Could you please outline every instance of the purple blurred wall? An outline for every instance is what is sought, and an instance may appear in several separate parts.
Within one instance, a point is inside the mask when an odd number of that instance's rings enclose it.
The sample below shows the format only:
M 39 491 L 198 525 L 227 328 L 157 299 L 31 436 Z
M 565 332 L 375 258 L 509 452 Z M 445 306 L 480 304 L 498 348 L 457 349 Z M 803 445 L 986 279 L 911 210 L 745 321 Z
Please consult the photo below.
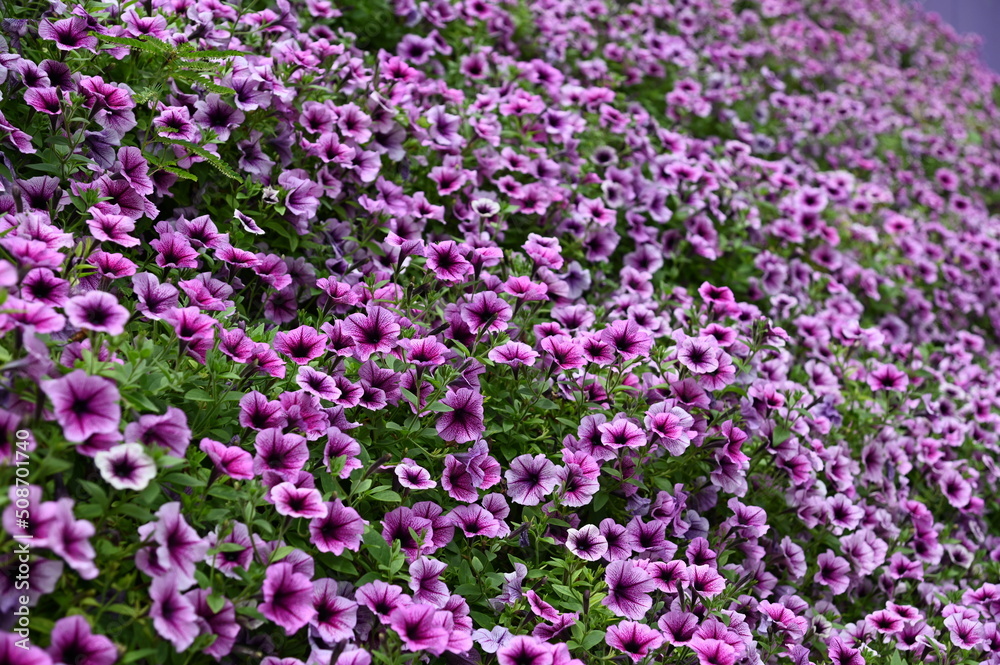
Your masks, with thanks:
M 937 13 L 960 34 L 973 33 L 979 34 L 983 39 L 981 56 L 994 72 L 1000 73 L 1000 0 L 922 0 L 922 4 L 926 9 Z

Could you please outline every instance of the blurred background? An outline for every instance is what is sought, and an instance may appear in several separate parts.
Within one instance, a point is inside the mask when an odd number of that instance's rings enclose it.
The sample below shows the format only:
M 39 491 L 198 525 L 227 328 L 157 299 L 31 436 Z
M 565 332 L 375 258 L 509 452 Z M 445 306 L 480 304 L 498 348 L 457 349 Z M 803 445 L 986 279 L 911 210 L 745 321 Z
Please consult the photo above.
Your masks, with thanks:
M 994 72 L 1000 72 L 1000 0 L 922 0 L 923 6 L 929 11 L 937 13 L 960 34 L 977 33 L 983 38 L 981 56 Z

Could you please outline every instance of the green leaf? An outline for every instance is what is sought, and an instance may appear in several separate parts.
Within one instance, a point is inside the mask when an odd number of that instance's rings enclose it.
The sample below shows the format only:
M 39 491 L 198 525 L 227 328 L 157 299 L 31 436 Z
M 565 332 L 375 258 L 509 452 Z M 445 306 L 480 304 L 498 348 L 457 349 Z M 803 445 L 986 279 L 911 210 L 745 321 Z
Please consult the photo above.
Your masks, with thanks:
M 121 662 L 124 664 L 132 663 L 157 653 L 157 648 L 145 648 L 147 649 L 132 650 L 130 649 L 122 658 Z
M 394 491 L 387 489 L 383 490 L 377 490 L 371 494 L 371 498 L 378 501 L 389 502 L 401 502 L 401 496 Z
M 279 548 L 273 552 L 270 559 L 270 563 L 275 563 L 282 560 L 295 550 L 295 548 L 291 546 L 286 546 L 279 547 Z
M 219 613 L 225 605 L 225 598 L 218 594 L 211 594 L 206 599 L 207 604 L 213 613 Z
M 203 389 L 195 388 L 188 391 L 185 395 L 186 399 L 194 401 L 211 402 L 215 401 L 215 398 Z
M 586 650 L 590 650 L 602 641 L 605 636 L 605 631 L 595 630 L 587 634 L 581 644 L 582 649 Z

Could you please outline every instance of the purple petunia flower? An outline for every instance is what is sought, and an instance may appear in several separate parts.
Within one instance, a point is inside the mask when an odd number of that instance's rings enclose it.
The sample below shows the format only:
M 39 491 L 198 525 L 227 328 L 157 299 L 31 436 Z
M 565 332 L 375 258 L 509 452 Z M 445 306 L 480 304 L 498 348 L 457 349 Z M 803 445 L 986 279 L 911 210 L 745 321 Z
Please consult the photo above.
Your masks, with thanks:
M 441 615 L 451 615 L 447 612 L 438 610 L 435 606 L 421 603 L 414 603 L 393 609 L 389 616 L 389 625 L 402 639 L 405 649 L 409 651 L 426 651 L 436 656 L 441 655 L 448 647 L 450 631 L 445 627 Z
M 488 358 L 494 362 L 508 365 L 515 368 L 522 366 L 533 366 L 538 357 L 538 353 L 528 345 L 523 342 L 507 342 L 491 350 L 488 354 Z
M 401 463 L 395 466 L 394 472 L 402 486 L 411 489 L 433 489 L 437 484 L 431 477 L 428 471 L 415 463 L 412 459 L 404 458 Z
M 606 570 L 605 580 L 608 586 L 608 596 L 602 601 L 616 616 L 622 616 L 634 620 L 641 620 L 652 605 L 652 599 L 650 593 L 655 590 L 656 586 L 648 572 L 631 561 L 620 560 L 609 563 Z
M 316 613 L 310 623 L 315 629 L 321 639 L 330 644 L 352 639 L 357 622 L 358 603 L 338 593 L 338 583 L 332 579 L 326 578 L 314 581 L 312 599 Z
M 500 665 L 554 665 L 552 648 L 549 644 L 531 636 L 515 636 L 504 646 L 497 650 L 497 659 Z
M 97 37 L 90 35 L 90 29 L 86 20 L 82 17 L 75 16 L 54 22 L 47 20 L 41 21 L 38 26 L 38 34 L 40 38 L 55 42 L 58 49 L 64 51 L 83 49 L 95 51 L 99 43 Z
M 200 632 L 197 621 L 197 614 L 191 601 L 180 593 L 175 574 L 171 571 L 154 578 L 150 586 L 150 596 L 153 602 L 150 611 L 154 627 L 159 635 L 173 644 L 177 652 L 184 652 L 194 641 Z
M 834 595 L 843 594 L 850 586 L 850 564 L 843 558 L 835 555 L 834 551 L 828 550 L 817 557 L 818 570 L 814 578 L 817 583 L 829 587 Z
M 322 552 L 330 552 L 339 556 L 346 550 L 357 552 L 360 548 L 365 525 L 369 523 L 362 519 L 357 511 L 343 504 L 339 498 L 325 504 L 327 511 L 325 516 L 314 519 L 310 522 L 310 541 Z
M 385 514 L 382 522 L 383 526 L 382 533 L 383 537 L 390 545 L 395 541 L 399 541 L 402 550 L 410 560 L 414 560 L 424 551 L 429 551 L 432 547 L 434 528 L 431 520 L 417 515 L 413 509 L 405 506 L 400 506 Z M 420 540 L 415 539 L 413 534 Z
M 447 395 L 441 402 L 453 410 L 441 414 L 437 419 L 436 428 L 439 435 L 446 441 L 464 442 L 473 441 L 479 438 L 485 430 L 483 404 L 483 397 L 477 390 L 465 388 L 454 390 L 449 388 Z
M 676 647 L 685 646 L 692 640 L 698 628 L 699 621 L 698 616 L 689 612 L 672 610 L 664 614 L 658 621 L 658 626 L 665 636 L 666 642 Z
M 344 322 L 345 331 L 354 339 L 357 356 L 362 361 L 367 361 L 373 353 L 389 353 L 396 345 L 400 331 L 400 327 L 392 313 L 387 309 L 376 306 L 370 306 L 365 314 L 359 313 L 350 315 Z
M 473 265 L 464 257 L 459 245 L 453 241 L 448 241 L 428 244 L 423 252 L 427 260 L 426 266 L 432 270 L 437 278 L 448 283 L 457 283 L 465 281 L 468 275 L 473 272 Z
M 310 519 L 321 519 L 327 516 L 328 508 L 322 501 L 322 495 L 315 488 L 297 487 L 292 483 L 287 481 L 277 484 L 269 490 L 270 498 L 279 514 L 287 516 Z
M 93 634 L 89 625 L 83 616 L 75 615 L 59 619 L 51 631 L 51 646 L 46 650 L 54 663 L 66 663 L 76 665 L 113 665 L 118 658 L 118 652 L 113 642 L 103 635 Z
M 268 567 L 263 587 L 264 601 L 258 608 L 265 618 L 284 628 L 286 635 L 291 635 L 312 621 L 317 613 L 312 601 L 314 585 L 306 575 L 296 572 L 292 564 L 287 562 L 279 562 Z
M 269 428 L 260 431 L 255 438 L 255 445 L 256 455 L 253 461 L 253 471 L 255 475 L 261 475 L 265 470 L 277 472 L 282 478 L 294 479 L 298 473 L 303 468 L 309 457 L 309 451 L 304 437 L 296 434 L 285 434 L 278 428 Z
M 556 465 L 551 462 L 545 455 L 539 454 L 534 456 L 526 454 L 514 459 L 505 474 L 507 481 L 507 493 L 513 502 L 522 505 L 533 506 L 537 505 L 554 490 L 559 481 Z
M 358 603 L 372 612 L 385 624 L 388 620 L 390 615 L 394 610 L 409 604 L 412 602 L 409 596 L 403 593 L 402 587 L 388 584 L 380 580 L 375 580 L 359 587 L 355 594 Z
M 158 278 L 150 273 L 138 273 L 132 277 L 133 292 L 137 300 L 136 310 L 153 319 L 159 319 L 161 315 L 177 307 L 179 292 L 172 284 L 160 284 Z
M 148 445 L 156 445 L 166 449 L 175 457 L 183 457 L 191 440 L 191 433 L 185 412 L 174 407 L 168 407 L 164 415 L 149 414 L 141 416 L 137 422 L 128 424 L 125 429 L 125 442 L 138 442 Z
M 114 383 L 108 379 L 88 375 L 81 370 L 77 370 L 59 379 L 41 381 L 41 388 L 53 403 L 56 419 L 63 429 L 63 433 L 67 440 L 77 443 L 83 442 L 94 434 L 106 434 L 117 430 L 121 413 L 119 403 L 120 395 Z
M 595 561 L 601 558 L 608 550 L 608 541 L 601 533 L 598 527 L 594 525 L 586 525 L 578 529 L 571 529 L 567 532 L 566 547 L 575 555 L 587 561 Z
M 507 323 L 512 317 L 512 308 L 493 291 L 484 291 L 473 295 L 470 301 L 461 305 L 461 318 L 469 327 L 472 332 L 478 334 L 482 333 L 499 332 L 507 329 Z
M 200 450 L 206 453 L 218 472 L 223 473 L 235 479 L 246 480 L 255 477 L 253 469 L 253 459 L 250 453 L 237 446 L 228 446 L 208 438 L 203 438 L 199 445 Z
M 659 648 L 664 639 L 660 633 L 646 625 L 633 621 L 624 621 L 616 625 L 609 627 L 606 633 L 605 640 L 608 645 L 628 655 L 633 662 L 637 663 L 648 655 L 650 651 Z
M 446 584 L 439 579 L 442 572 L 446 571 L 448 564 L 422 556 L 412 562 L 409 566 L 410 581 L 409 587 L 413 593 L 412 597 L 414 602 L 430 604 L 440 608 L 448 599 L 450 594 Z
M 138 551 L 136 555 L 136 567 L 143 572 L 154 577 L 165 575 L 168 571 L 174 575 L 174 585 L 183 591 L 195 583 L 194 575 L 196 563 L 203 560 L 209 546 L 186 521 L 180 511 L 180 503 L 175 501 L 163 504 L 157 512 L 158 521 L 140 526 L 139 535 L 144 541 L 152 537 L 152 543 Z
M 276 334 L 274 341 L 274 350 L 288 357 L 297 364 L 304 365 L 326 353 L 326 337 L 310 326 L 301 326 L 288 332 L 280 332 Z

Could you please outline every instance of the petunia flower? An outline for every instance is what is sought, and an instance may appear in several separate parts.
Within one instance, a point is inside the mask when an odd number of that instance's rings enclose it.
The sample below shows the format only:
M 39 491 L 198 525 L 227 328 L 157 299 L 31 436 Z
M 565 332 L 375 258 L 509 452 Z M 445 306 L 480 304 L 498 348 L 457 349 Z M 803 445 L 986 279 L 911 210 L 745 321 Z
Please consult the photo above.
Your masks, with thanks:
M 309 526 L 311 542 L 322 552 L 330 552 L 339 556 L 346 550 L 355 551 L 359 550 L 365 525 L 369 523 L 362 519 L 357 511 L 350 507 L 344 505 L 343 501 L 339 498 L 325 504 L 327 512 L 325 516 L 312 519 Z
M 47 651 L 53 663 L 64 663 L 76 665 L 113 665 L 118 659 L 118 651 L 114 643 L 105 636 L 93 633 L 85 617 L 80 614 L 59 619 L 51 630 L 51 643 Z
M 174 407 L 168 407 L 164 415 L 149 414 L 141 416 L 137 422 L 128 424 L 125 429 L 125 440 L 129 442 L 140 442 L 147 445 L 157 445 L 168 450 L 176 457 L 183 457 L 191 440 L 191 431 L 187 423 L 187 416 L 183 411 Z
M 250 453 L 237 446 L 228 446 L 208 438 L 203 438 L 198 446 L 209 458 L 218 472 L 223 473 L 234 479 L 246 480 L 254 478 L 253 459 Z
M 648 572 L 631 561 L 620 560 L 609 563 L 606 569 L 605 581 L 608 587 L 608 594 L 602 602 L 616 615 L 635 620 L 641 620 L 652 605 L 651 592 L 655 590 L 656 586 Z
M 372 612 L 384 623 L 388 622 L 389 618 L 393 611 L 411 603 L 411 598 L 403 592 L 402 586 L 392 585 L 377 579 L 373 581 L 358 587 L 355 596 L 359 604 Z
M 513 502 L 521 505 L 532 506 L 538 505 L 542 500 L 554 490 L 559 481 L 557 473 L 557 467 L 544 455 L 534 455 L 524 454 L 514 459 L 505 474 L 507 481 L 507 493 Z
M 90 291 L 82 295 L 70 298 L 64 308 L 70 323 L 78 328 L 100 332 L 105 332 L 111 335 L 118 335 L 124 333 L 124 326 L 130 315 L 127 309 L 119 305 L 117 298 L 109 293 L 101 291 Z
M 354 630 L 357 625 L 358 603 L 338 593 L 338 581 L 328 578 L 314 581 L 313 586 L 312 602 L 316 612 L 310 623 L 322 640 L 331 644 L 352 639 L 354 635 Z
M 439 615 L 449 613 L 438 610 L 435 606 L 421 603 L 414 603 L 394 609 L 389 616 L 389 626 L 401 637 L 405 649 L 409 651 L 426 651 L 435 656 L 439 656 L 447 649 L 450 631 L 446 629 Z
M 105 481 L 116 489 L 128 489 L 136 491 L 140 491 L 146 488 L 151 480 L 156 477 L 157 472 L 154 460 L 147 455 L 143 446 L 137 443 L 125 443 L 105 451 L 98 452 L 94 457 L 95 464 Z
M 438 484 L 432 479 L 428 471 L 415 463 L 412 459 L 405 458 L 394 468 L 394 472 L 402 486 L 411 489 L 432 489 Z
M 446 441 L 464 442 L 473 441 L 479 438 L 485 430 L 483 404 L 483 397 L 477 390 L 465 388 L 456 390 L 449 388 L 446 396 L 440 401 L 452 409 L 439 415 L 436 424 L 437 433 Z
M 150 586 L 150 596 L 153 602 L 149 612 L 153 620 L 153 625 L 159 635 L 170 642 L 178 652 L 182 652 L 192 645 L 200 632 L 197 620 L 197 614 L 191 601 L 181 594 L 174 573 L 170 572 L 154 578 Z
M 121 412 L 119 404 L 120 395 L 114 383 L 108 379 L 87 375 L 83 370 L 76 370 L 61 378 L 41 381 L 41 389 L 52 401 L 57 421 L 63 429 L 63 434 L 70 442 L 81 443 L 96 434 L 104 434 L 117 430 L 119 424 Z
M 314 585 L 306 575 L 294 571 L 293 564 L 283 561 L 268 566 L 263 586 L 264 601 L 258 608 L 263 616 L 283 628 L 286 635 L 292 635 L 312 621 L 318 613 L 313 604 L 313 593 Z
M 609 627 L 605 636 L 605 642 L 610 646 L 626 654 L 635 664 L 644 659 L 650 651 L 659 648 L 663 641 L 662 634 L 644 624 L 633 621 L 624 621 L 616 625 Z
M 597 526 L 591 524 L 583 526 L 579 529 L 569 529 L 567 533 L 566 546 L 573 554 L 587 561 L 595 561 L 601 558 L 608 550 L 608 541 L 601 533 Z
M 359 313 L 350 315 L 344 322 L 345 331 L 353 338 L 359 360 L 367 361 L 373 353 L 385 353 L 390 351 L 396 346 L 400 331 L 400 327 L 389 310 L 378 306 L 370 306 L 365 314 Z
M 293 483 L 287 481 L 278 484 L 270 489 L 270 498 L 279 514 L 292 517 L 311 519 L 321 519 L 328 514 L 328 508 L 322 501 L 322 495 L 316 489 L 296 487 Z

